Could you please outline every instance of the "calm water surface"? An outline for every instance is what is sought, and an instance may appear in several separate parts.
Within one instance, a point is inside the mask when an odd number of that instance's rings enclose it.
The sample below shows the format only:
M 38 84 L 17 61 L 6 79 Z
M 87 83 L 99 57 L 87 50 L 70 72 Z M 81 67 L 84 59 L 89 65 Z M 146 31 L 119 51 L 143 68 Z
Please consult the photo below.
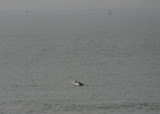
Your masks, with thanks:
M 160 110 L 160 26 L 160 9 L 141 9 L 137 10 L 113 10 L 111 15 L 107 15 L 107 10 L 61 10 L 31 11 L 27 14 L 23 11 L 0 11 L 0 114 L 64 114 L 107 114 L 122 114 L 126 113 L 135 114 L 159 114 Z M 83 87 L 74 87 L 71 83 L 74 79 L 83 82 L 85 86 Z

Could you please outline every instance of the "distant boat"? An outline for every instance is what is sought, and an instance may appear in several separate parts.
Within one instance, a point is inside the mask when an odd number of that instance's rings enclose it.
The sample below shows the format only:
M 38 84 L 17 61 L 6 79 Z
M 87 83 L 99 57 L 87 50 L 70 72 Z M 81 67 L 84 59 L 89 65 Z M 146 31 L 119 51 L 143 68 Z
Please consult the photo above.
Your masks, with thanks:
M 30 13 L 29 10 L 29 1 L 27 0 L 25 0 L 25 12 L 26 14 Z
M 110 11 L 109 10 L 108 15 L 112 15 L 112 11 Z
M 28 14 L 29 12 L 27 9 L 25 13 Z

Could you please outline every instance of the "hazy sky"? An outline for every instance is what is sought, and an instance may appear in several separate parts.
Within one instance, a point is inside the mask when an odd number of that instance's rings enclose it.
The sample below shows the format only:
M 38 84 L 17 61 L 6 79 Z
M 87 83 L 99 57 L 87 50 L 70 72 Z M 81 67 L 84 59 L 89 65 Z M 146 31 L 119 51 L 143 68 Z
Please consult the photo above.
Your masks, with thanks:
M 105 9 L 122 8 L 160 8 L 160 0 L 0 0 L 0 9 L 23 9 L 27 8 L 32 9 L 101 9 L 101 8 Z

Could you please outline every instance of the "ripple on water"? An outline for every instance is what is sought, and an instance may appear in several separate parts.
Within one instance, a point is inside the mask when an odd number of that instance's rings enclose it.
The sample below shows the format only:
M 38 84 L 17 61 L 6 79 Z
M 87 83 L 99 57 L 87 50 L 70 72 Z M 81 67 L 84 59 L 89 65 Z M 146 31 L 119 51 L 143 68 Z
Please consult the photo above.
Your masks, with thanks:
M 154 103 L 148 102 L 145 102 L 141 103 L 129 103 L 113 104 L 99 104 L 87 105 L 77 104 L 65 105 L 61 105 L 61 107 L 60 108 L 65 111 L 71 111 L 76 110 L 74 111 L 86 110 L 90 111 L 99 110 L 103 110 L 118 111 L 128 111 L 126 110 L 130 111 L 128 110 L 136 111 L 140 110 L 147 111 L 160 111 L 160 103 L 158 103 L 152 102 Z

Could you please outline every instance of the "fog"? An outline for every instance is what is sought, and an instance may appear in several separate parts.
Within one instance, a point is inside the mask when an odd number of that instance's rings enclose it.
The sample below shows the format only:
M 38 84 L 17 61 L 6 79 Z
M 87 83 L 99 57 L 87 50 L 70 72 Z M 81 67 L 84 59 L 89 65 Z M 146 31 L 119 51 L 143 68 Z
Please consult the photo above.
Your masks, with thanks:
M 0 0 L 0 9 L 23 9 L 27 8 L 32 9 L 107 9 L 124 8 L 160 8 L 160 0 Z

